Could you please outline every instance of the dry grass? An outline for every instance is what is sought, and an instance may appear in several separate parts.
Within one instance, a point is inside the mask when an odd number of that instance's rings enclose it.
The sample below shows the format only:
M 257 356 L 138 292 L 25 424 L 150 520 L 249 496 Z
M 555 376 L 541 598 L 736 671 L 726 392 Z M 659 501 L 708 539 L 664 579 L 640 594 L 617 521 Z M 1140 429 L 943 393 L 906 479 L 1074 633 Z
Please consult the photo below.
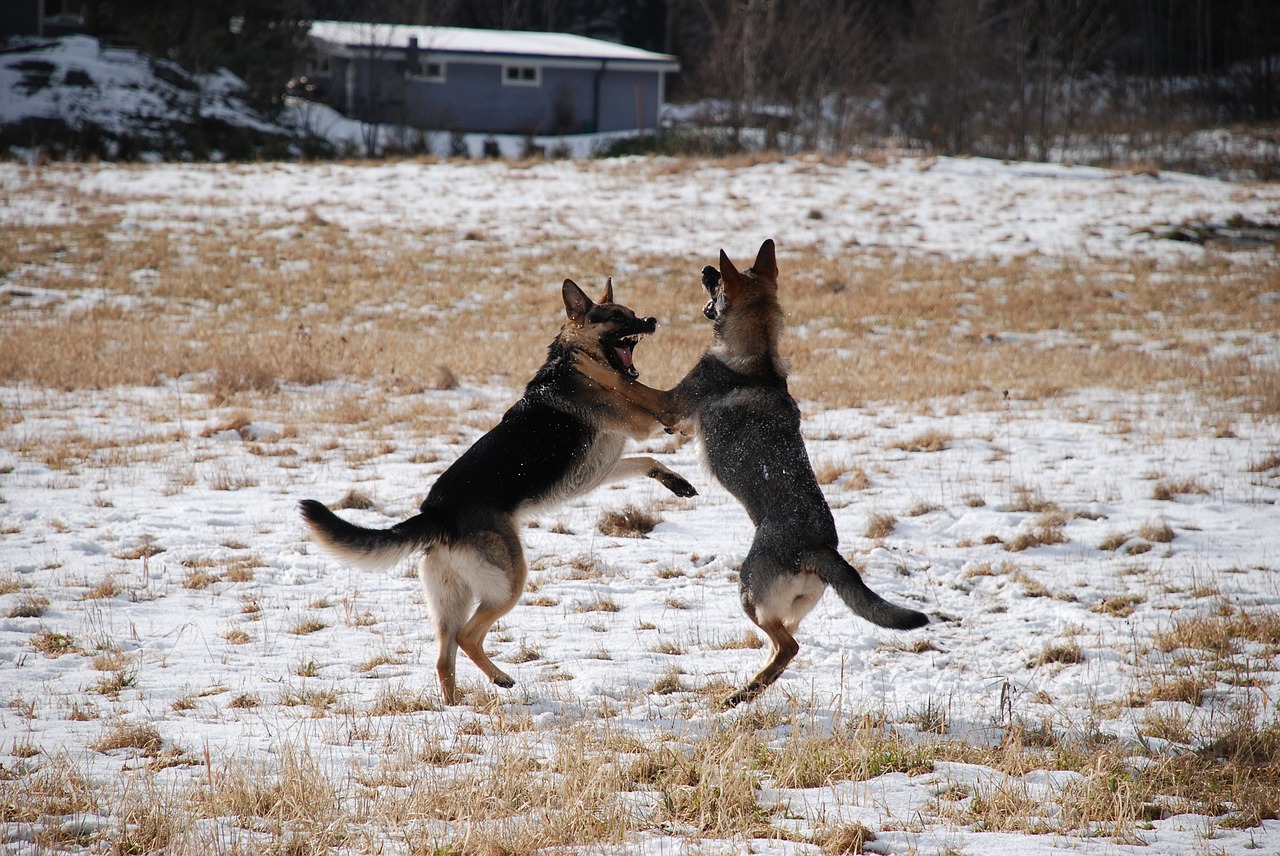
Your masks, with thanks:
M 53 230 L 16 226 L 0 252 L 0 267 L 26 265 L 58 272 L 52 285 L 72 291 L 99 287 L 105 295 L 137 298 L 127 311 L 109 299 L 61 316 L 55 324 L 39 310 L 13 306 L 0 326 L 0 381 L 21 381 L 59 389 L 95 389 L 121 384 L 149 385 L 179 374 L 201 374 L 210 400 L 234 403 L 276 394 L 283 384 L 310 384 L 340 376 L 373 380 L 400 391 L 416 392 L 493 378 L 521 384 L 537 365 L 558 317 L 558 302 L 546 285 L 573 271 L 615 272 L 625 260 L 652 274 L 619 283 L 630 306 L 671 318 L 661 331 L 662 347 L 643 346 L 637 354 L 648 381 L 665 386 L 675 381 L 705 344 L 705 326 L 694 304 L 672 294 L 668 283 L 685 279 L 693 263 L 683 258 L 646 257 L 623 260 L 561 247 L 535 257 L 493 241 L 475 242 L 470 254 L 453 253 L 449 235 L 375 236 L 393 242 L 394 251 L 370 253 L 368 236 L 316 224 L 308 227 L 324 240 L 273 241 L 250 223 L 172 234 L 148 229 L 123 241 L 111 214 L 64 224 Z M 787 337 L 797 396 L 841 406 L 888 400 L 912 402 L 979 391 L 994 405 L 1006 388 L 1019 399 L 1037 399 L 1092 386 L 1140 392 L 1172 384 L 1214 398 L 1239 400 L 1254 412 L 1280 413 L 1280 372 L 1242 354 L 1221 357 L 1202 345 L 1203 335 L 1280 329 L 1280 307 L 1259 297 L 1274 289 L 1266 264 L 1245 256 L 1181 260 L 1174 278 L 1166 264 L 1143 258 L 1047 265 L 1033 259 L 942 261 L 863 249 L 855 259 L 806 247 L 790 247 L 783 275 L 789 324 L 838 334 L 854 371 L 831 371 L 827 336 Z M 367 305 L 419 305 L 423 270 L 431 270 L 432 298 L 443 316 L 433 324 L 451 335 L 425 335 L 421 317 L 381 319 L 376 337 L 353 332 Z M 847 282 L 852 262 L 860 285 L 858 301 L 832 301 L 830 283 Z M 968 317 L 984 319 L 971 334 L 955 335 L 956 294 L 962 294 Z M 952 438 L 936 431 L 901 444 L 921 451 L 947 447 Z M 472 294 L 504 294 L 504 312 L 495 313 L 468 301 Z M 1071 341 L 1028 348 L 1023 337 L 1051 330 Z M 1207 280 L 1228 284 L 1212 307 L 1195 294 Z M 128 273 L 144 268 L 157 272 L 149 292 L 142 296 Z M 237 303 L 236 313 L 205 313 L 201 306 Z M 305 323 L 284 307 L 310 307 Z M 107 211 L 105 200 L 94 199 L 83 210 Z M 1147 340 L 1167 343 L 1160 351 L 1140 346 Z M 911 336 L 899 335 L 898 323 L 910 324 Z M 1125 311 L 1116 312 L 1116 294 L 1123 294 Z M 194 319 L 202 335 L 185 335 Z M 1022 335 L 1007 338 L 989 331 L 1014 331 Z M 110 344 L 112 360 L 97 359 Z
M 948 450 L 953 439 L 950 435 L 931 429 L 909 439 L 892 444 L 890 448 L 914 452 L 938 452 Z
M 1145 596 L 1138 594 L 1125 594 L 1108 598 L 1091 606 L 1089 611 L 1117 618 L 1126 618 L 1130 616 L 1136 611 L 1136 607 L 1146 600 Z
M 606 510 L 600 518 L 596 526 L 602 534 L 609 536 L 638 538 L 643 537 L 653 530 L 662 520 L 661 516 L 653 512 L 630 504 L 619 510 Z
M 91 744 L 91 748 L 102 753 L 123 749 L 136 749 L 145 754 L 156 755 L 164 743 L 158 731 L 151 724 L 131 723 L 121 721 L 113 724 L 105 734 Z
M 1079 642 L 1073 641 L 1052 643 L 1030 658 L 1028 662 L 1029 668 L 1051 664 L 1075 665 L 1084 662 L 1084 654 Z
M 204 758 L 190 783 L 159 788 L 146 770 L 194 762 L 178 753 L 162 753 L 163 742 L 153 728 L 116 721 L 94 747 L 101 752 L 132 752 L 156 760 L 119 793 L 86 778 L 70 759 L 29 754 L 33 762 L 0 780 L 0 817 L 9 822 L 113 810 L 122 821 L 116 845 L 188 852 L 217 828 L 199 822 L 227 822 L 257 830 L 259 849 L 283 852 L 318 852 L 341 847 L 369 853 L 367 835 L 378 830 L 416 828 L 414 820 L 440 822 L 429 835 L 431 852 L 531 853 L 549 849 L 608 849 L 641 832 L 677 828 L 701 838 L 807 840 L 831 853 L 861 853 L 878 832 L 862 824 L 817 822 L 811 839 L 796 839 L 774 824 L 784 814 L 761 799 L 763 788 L 826 788 L 897 773 L 913 776 L 931 772 L 939 761 L 984 766 L 991 774 L 975 786 L 955 784 L 940 791 L 935 805 L 922 807 L 919 822 L 956 822 L 988 830 L 1135 842 L 1147 820 L 1183 812 L 1219 817 L 1228 825 L 1250 827 L 1277 816 L 1280 801 L 1273 784 L 1280 772 L 1280 727 L 1244 710 L 1202 726 L 1152 710 L 1143 721 L 1144 733 L 1204 746 L 1204 751 L 1136 758 L 1132 743 L 1119 747 L 1098 736 L 1065 737 L 1048 727 L 1012 727 L 1001 745 L 980 746 L 944 736 L 897 735 L 877 714 L 855 715 L 840 723 L 820 725 L 799 710 L 757 710 L 700 730 L 656 733 L 641 741 L 591 718 L 550 732 L 537 732 L 531 721 L 486 703 L 457 732 L 465 740 L 489 740 L 491 762 L 476 763 L 463 742 L 457 750 L 418 728 L 393 727 L 380 743 L 380 765 L 356 771 L 324 752 L 286 742 L 260 760 Z M 650 689 L 658 696 L 687 692 L 680 670 L 671 667 Z M 378 714 L 427 710 L 410 692 L 397 691 Z M 1058 769 L 1079 774 L 1058 787 L 1045 787 L 1033 772 Z M 936 708 L 918 715 L 935 727 L 941 714 Z
M 891 534 L 897 523 L 897 519 L 894 515 L 887 513 L 874 513 L 869 517 L 863 533 L 864 537 L 872 539 L 882 539 Z
M 1045 512 L 1030 524 L 1027 530 L 1019 533 L 1005 544 L 1005 549 L 1010 552 L 1019 552 L 1041 546 L 1059 544 L 1068 541 L 1064 531 L 1068 521 L 1066 515 L 1059 511 L 1053 510 Z
M 1211 491 L 1194 479 L 1170 480 L 1162 479 L 1154 486 L 1151 498 L 1162 501 L 1176 501 L 1179 495 L 1206 495 Z
M 308 635 L 324 629 L 328 627 L 327 622 L 315 617 L 301 617 L 289 628 L 289 632 L 295 635 Z
M 1248 612 L 1235 610 L 1228 607 L 1224 614 L 1177 619 L 1170 628 L 1155 635 L 1153 643 L 1158 651 L 1169 653 L 1182 649 L 1202 651 L 1220 657 L 1225 657 L 1239 652 L 1244 645 L 1251 643 L 1262 647 L 1273 656 L 1280 651 L 1280 613 L 1268 610 Z

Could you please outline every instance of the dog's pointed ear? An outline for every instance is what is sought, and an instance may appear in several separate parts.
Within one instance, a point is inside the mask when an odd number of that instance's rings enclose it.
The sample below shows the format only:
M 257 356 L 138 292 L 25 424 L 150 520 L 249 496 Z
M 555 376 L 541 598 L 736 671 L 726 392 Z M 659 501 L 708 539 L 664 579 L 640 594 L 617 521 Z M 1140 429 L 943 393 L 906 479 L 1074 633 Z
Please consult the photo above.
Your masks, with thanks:
M 587 313 L 594 305 L 578 285 L 569 279 L 565 279 L 562 288 L 562 295 L 568 320 L 577 325 L 581 325 Z
M 753 271 L 763 276 L 776 279 L 778 272 L 775 253 L 775 245 L 773 239 L 766 239 L 761 246 L 755 261 L 752 266 Z
M 612 277 L 607 277 L 605 293 L 597 303 L 614 303 L 614 297 L 612 281 Z
M 731 303 L 740 294 L 744 286 L 744 281 L 742 276 L 732 263 L 723 249 L 720 249 L 720 270 L 722 281 L 722 288 L 725 296 Z

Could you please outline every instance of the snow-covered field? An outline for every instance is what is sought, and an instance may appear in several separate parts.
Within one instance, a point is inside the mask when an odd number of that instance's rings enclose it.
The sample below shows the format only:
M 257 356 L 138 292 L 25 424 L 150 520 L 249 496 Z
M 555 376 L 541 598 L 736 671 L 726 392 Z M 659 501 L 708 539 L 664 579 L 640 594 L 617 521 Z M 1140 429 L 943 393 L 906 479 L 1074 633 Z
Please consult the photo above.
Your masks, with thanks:
M 823 734 L 868 717 L 903 739 L 996 746 L 1016 727 L 1108 742 L 1131 755 L 1135 781 L 1153 760 L 1197 749 L 1240 717 L 1275 728 L 1280 678 L 1276 641 L 1243 639 L 1212 664 L 1196 650 L 1154 643 L 1184 619 L 1247 615 L 1261 625 L 1280 612 L 1280 420 L 1173 392 L 1078 389 L 1060 398 L 977 408 L 963 398 L 910 407 L 892 400 L 846 410 L 803 401 L 811 459 L 845 471 L 825 487 L 848 553 L 876 591 L 933 617 L 927 629 L 898 635 L 860 622 L 829 593 L 802 626 L 800 656 L 758 704 L 726 714 L 713 701 L 762 665 L 766 651 L 746 646 L 734 575 L 753 534 L 743 510 L 701 470 L 695 446 L 657 438 L 645 446 L 699 487 L 698 498 L 675 501 L 651 481 L 607 488 L 534 520 L 525 533 L 532 590 L 490 638 L 490 651 L 518 683 L 507 692 L 483 685 L 469 661 L 458 666 L 470 703 L 453 709 L 439 705 L 432 665 L 435 647 L 410 569 L 361 574 L 322 554 L 303 532 L 294 505 L 305 497 L 333 502 L 355 486 L 373 502 L 343 515 L 383 527 L 413 512 L 432 479 L 517 397 L 518 389 L 472 386 L 418 393 L 459 418 L 445 435 L 426 434 L 409 418 L 365 441 L 360 426 L 329 419 L 311 402 L 335 390 L 360 393 L 358 382 L 285 389 L 274 405 L 234 425 L 198 391 L 200 378 L 180 377 L 153 386 L 66 391 L 11 383 L 0 390 L 0 838 L 7 853 L 108 849 L 138 823 L 110 809 L 21 812 L 43 769 L 71 768 L 101 791 L 155 788 L 162 803 L 242 766 L 276 770 L 303 754 L 338 791 L 348 834 L 332 846 L 354 852 L 464 851 L 469 821 L 433 814 L 379 827 L 375 805 L 426 777 L 447 783 L 463 769 L 495 770 L 512 753 L 547 769 L 586 732 L 681 751 L 728 727 L 755 726 L 766 749 L 780 749 L 807 727 Z M 744 260 L 764 236 L 778 239 L 785 295 L 789 246 L 851 255 L 871 247 L 940 258 L 1035 256 L 1048 265 L 1144 254 L 1166 265 L 1200 260 L 1204 247 L 1155 239 L 1150 231 L 1183 222 L 1280 221 L 1280 187 L 975 160 L 903 160 L 880 165 L 793 160 L 738 167 L 635 160 L 604 163 L 311 165 L 0 168 L 0 229 L 81 217 L 71 190 L 124 213 L 119 236 L 242 220 L 283 234 L 310 212 L 355 233 L 391 228 L 441 239 L 441 252 L 466 252 L 452 237 L 478 232 L 510 248 L 597 246 L 612 256 L 661 253 L 712 260 L 720 246 Z M 1063 767 L 1010 776 L 985 764 L 940 760 L 926 768 L 793 789 L 763 775 L 755 798 L 774 832 L 713 834 L 672 818 L 668 793 L 636 787 L 630 831 L 614 852 L 810 853 L 821 829 L 858 822 L 876 833 L 867 850 L 888 853 L 1280 853 L 1280 821 L 1247 826 L 1172 808 L 1095 835 L 1054 825 L 1059 798 L 1089 773 Z M 179 835 L 220 853 L 279 846 L 288 836 L 227 809 Z M 60 292 L 50 267 L 18 266 L 0 277 L 3 311 L 67 311 L 81 294 Z M 1009 788 L 1044 802 L 1044 833 L 993 831 L 973 821 L 973 802 Z M 653 508 L 663 521 L 645 538 L 607 537 L 596 528 L 603 509 Z M 1192 700 L 1165 700 L 1151 691 L 1182 675 L 1203 682 Z M 161 741 L 112 748 L 106 737 L 138 725 Z M 422 759 L 427 745 L 467 760 L 439 768 Z M 886 514 L 897 520 L 887 534 L 868 538 L 869 526 Z M 1274 246 L 1252 252 L 1274 275 Z M 1240 344 L 1239 329 L 1206 346 Z

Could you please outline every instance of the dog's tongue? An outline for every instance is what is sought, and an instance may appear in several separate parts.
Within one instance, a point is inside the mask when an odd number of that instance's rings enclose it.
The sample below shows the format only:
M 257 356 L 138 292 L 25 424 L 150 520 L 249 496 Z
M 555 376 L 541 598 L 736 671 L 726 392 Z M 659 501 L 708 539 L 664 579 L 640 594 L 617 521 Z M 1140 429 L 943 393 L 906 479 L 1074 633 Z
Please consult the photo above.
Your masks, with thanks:
M 633 358 L 632 349 L 625 347 L 615 347 L 615 353 L 619 361 L 632 377 L 638 376 L 638 373 L 633 364 Z

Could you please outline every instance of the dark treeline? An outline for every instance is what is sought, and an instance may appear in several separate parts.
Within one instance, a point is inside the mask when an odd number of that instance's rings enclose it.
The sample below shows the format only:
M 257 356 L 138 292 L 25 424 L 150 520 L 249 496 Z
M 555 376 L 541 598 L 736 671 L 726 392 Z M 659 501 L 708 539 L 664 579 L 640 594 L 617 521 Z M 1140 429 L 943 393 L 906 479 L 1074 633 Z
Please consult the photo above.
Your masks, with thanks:
M 747 128 L 765 128 L 768 144 L 794 148 L 840 148 L 875 137 L 896 136 L 941 152 L 1043 158 L 1064 139 L 1118 139 L 1117 135 L 1238 123 L 1270 122 L 1280 118 L 1280 3 L 1275 0 L 536 0 L 167 0 L 89 0 L 89 23 L 101 36 L 131 43 L 200 71 L 224 65 L 245 79 L 260 107 L 278 106 L 287 78 L 306 54 L 306 22 L 316 18 L 575 32 L 675 54 L 683 68 L 668 90 L 672 101 L 715 101 L 717 122 L 736 134 Z

